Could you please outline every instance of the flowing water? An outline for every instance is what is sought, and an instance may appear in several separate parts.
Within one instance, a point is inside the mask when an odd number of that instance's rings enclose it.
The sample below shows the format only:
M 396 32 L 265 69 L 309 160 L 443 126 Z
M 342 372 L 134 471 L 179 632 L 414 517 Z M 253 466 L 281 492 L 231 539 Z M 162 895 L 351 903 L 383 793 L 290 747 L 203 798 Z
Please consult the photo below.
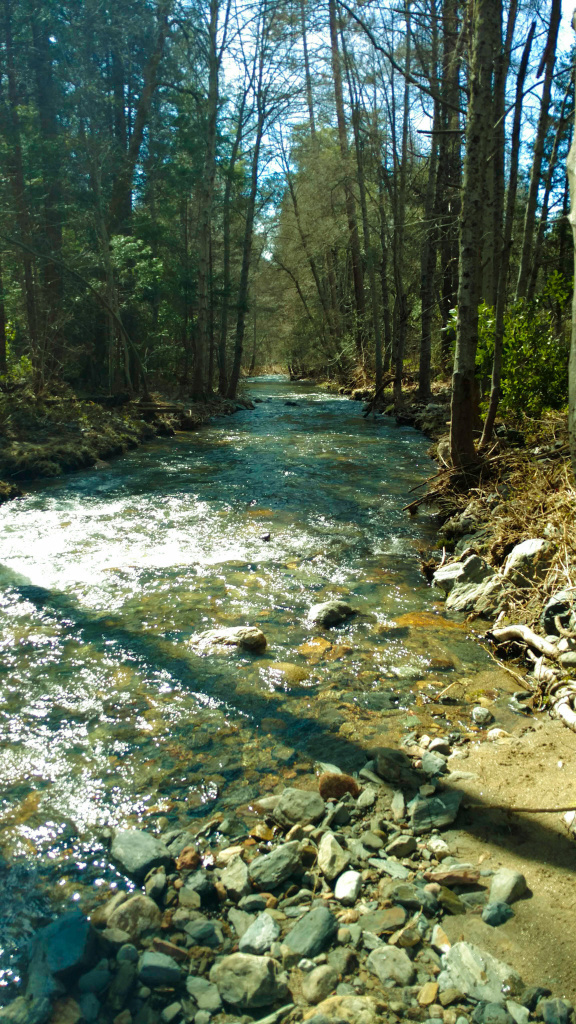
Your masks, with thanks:
M 0 674 L 0 836 L 0 898 L 4 901 L 0 987 L 15 977 L 10 957 L 23 934 L 46 912 L 46 900 L 89 907 L 120 879 L 107 861 L 102 837 L 108 827 L 139 824 L 152 830 L 187 825 L 216 813 L 241 817 L 257 795 L 311 770 L 316 760 L 335 762 L 344 770 L 357 770 L 365 761 L 364 749 L 414 725 L 431 695 L 458 678 L 490 669 L 487 656 L 462 626 L 445 621 L 421 575 L 418 551 L 434 541 L 433 520 L 402 513 L 412 487 L 435 470 L 427 455 L 428 441 L 416 432 L 384 420 L 362 419 L 360 405 L 275 376 L 249 382 L 249 396 L 258 400 L 255 410 L 216 420 L 204 431 L 150 444 L 108 466 L 39 485 L 25 497 L 0 508 L 0 617 L 2 629 Z M 196 643 L 198 635 L 213 626 L 259 625 L 269 640 L 264 654 L 206 649 Z M 324 630 L 306 622 L 310 605 L 333 598 L 347 598 L 358 613 L 338 629 Z

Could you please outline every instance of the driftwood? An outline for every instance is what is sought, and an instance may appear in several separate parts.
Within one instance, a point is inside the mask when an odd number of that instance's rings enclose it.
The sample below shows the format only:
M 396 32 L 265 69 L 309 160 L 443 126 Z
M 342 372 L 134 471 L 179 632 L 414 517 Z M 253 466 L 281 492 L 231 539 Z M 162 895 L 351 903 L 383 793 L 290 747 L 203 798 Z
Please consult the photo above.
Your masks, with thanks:
M 533 648 L 550 660 L 557 661 L 561 652 L 551 643 L 538 635 L 526 625 L 513 625 L 499 628 L 488 631 L 487 636 L 499 643 L 504 643 L 515 640 L 523 642 L 528 646 Z

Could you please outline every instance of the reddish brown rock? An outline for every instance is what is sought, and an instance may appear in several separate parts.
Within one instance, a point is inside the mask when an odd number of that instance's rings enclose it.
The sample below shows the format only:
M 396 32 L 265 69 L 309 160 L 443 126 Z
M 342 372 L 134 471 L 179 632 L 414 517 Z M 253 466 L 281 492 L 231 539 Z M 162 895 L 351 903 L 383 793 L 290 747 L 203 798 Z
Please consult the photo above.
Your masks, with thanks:
M 178 871 L 190 870 L 194 870 L 200 865 L 200 857 L 198 852 L 193 846 L 188 846 L 182 850 L 176 862 L 176 867 Z
M 326 772 L 319 777 L 319 792 L 322 798 L 326 801 L 330 799 L 340 800 L 346 793 L 350 793 L 356 799 L 360 793 L 360 788 L 356 780 L 351 776 L 344 774 L 330 773 Z

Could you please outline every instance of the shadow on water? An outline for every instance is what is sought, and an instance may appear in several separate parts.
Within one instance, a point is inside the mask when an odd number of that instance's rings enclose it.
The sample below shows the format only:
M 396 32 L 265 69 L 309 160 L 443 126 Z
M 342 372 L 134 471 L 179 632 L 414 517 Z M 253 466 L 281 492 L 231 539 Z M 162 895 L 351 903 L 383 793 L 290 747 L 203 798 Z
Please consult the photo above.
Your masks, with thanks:
M 111 623 L 110 618 L 92 614 L 82 609 L 66 594 L 56 593 L 32 584 L 4 567 L 0 567 L 3 579 L 39 610 L 56 613 L 81 630 L 85 641 L 104 647 L 111 640 L 119 641 L 135 660 L 146 662 L 147 667 L 166 671 L 193 692 L 198 691 L 198 679 L 186 658 L 168 653 L 153 637 L 135 632 L 117 623 Z M 490 841 L 503 849 L 516 850 L 529 832 L 532 845 L 522 849 L 526 859 L 542 860 L 542 847 L 547 849 L 546 862 L 573 869 L 574 860 L 574 840 L 538 822 L 528 821 L 521 813 L 494 808 L 475 795 L 473 804 L 465 801 L 457 826 L 479 838 L 490 837 Z M 286 707 L 286 694 L 281 700 L 260 698 L 257 694 L 251 694 L 247 707 L 235 705 L 226 692 L 224 680 L 214 679 L 208 685 L 204 679 L 202 694 L 220 702 L 229 714 L 250 715 L 256 728 L 260 719 L 270 716 L 273 709 L 289 724 L 287 731 L 309 756 L 320 760 L 328 742 L 331 757 L 337 756 L 339 766 L 344 770 L 357 772 L 365 763 L 369 755 L 365 747 L 344 737 L 331 735 L 317 718 L 294 716 Z M 445 789 L 457 788 L 446 782 Z M 422 783 L 428 780 L 422 774 Z

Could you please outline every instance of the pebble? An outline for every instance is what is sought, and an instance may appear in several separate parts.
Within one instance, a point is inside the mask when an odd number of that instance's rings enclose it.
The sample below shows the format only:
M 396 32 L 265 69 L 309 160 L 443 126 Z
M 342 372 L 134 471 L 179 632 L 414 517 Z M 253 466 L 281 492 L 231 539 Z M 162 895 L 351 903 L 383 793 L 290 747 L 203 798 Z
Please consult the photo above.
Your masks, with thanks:
M 260 955 L 267 952 L 270 948 L 273 942 L 280 936 L 281 930 L 278 924 L 270 914 L 264 911 L 257 917 L 240 938 L 239 945 L 240 952 Z
M 199 918 L 190 922 L 185 926 L 184 930 L 190 940 L 190 944 L 194 946 L 202 946 L 212 948 L 216 948 L 222 944 L 223 940 L 223 935 L 218 923 L 206 918 Z
M 512 903 L 522 897 L 527 891 L 527 885 L 525 877 L 523 874 L 515 870 L 507 868 L 500 868 L 494 874 L 490 888 L 490 902 L 495 903 L 499 902 Z
M 305 976 L 302 985 L 302 993 L 307 1002 L 314 1005 L 319 1003 L 326 999 L 330 993 L 336 986 L 338 979 L 338 975 L 336 971 L 332 966 L 327 964 L 317 967 Z
M 173 958 L 162 953 L 146 951 L 141 955 L 138 965 L 138 977 L 141 983 L 152 988 L 163 986 L 175 986 L 181 981 L 180 967 Z
M 221 875 L 221 881 L 231 899 L 237 902 L 250 893 L 251 888 L 248 868 L 241 855 L 238 854 L 231 858 Z
M 297 924 L 286 935 L 284 942 L 291 950 L 301 956 L 314 957 L 324 950 L 336 935 L 338 924 L 333 914 L 326 907 L 317 907 L 305 914 Z
M 234 953 L 216 962 L 210 972 L 210 981 L 215 984 L 222 1000 L 236 1007 L 248 1010 L 255 1009 L 271 1005 L 285 996 L 286 986 L 277 962 L 270 957 L 239 953 Z
M 359 810 L 366 810 L 373 806 L 376 801 L 377 795 L 377 790 L 372 786 L 367 786 L 360 795 L 356 801 L 356 805 Z
M 318 822 L 325 814 L 325 805 L 324 801 L 318 792 L 301 790 L 294 788 L 286 788 L 281 795 L 280 799 L 274 810 L 274 815 L 280 823 L 288 827 L 294 824 L 304 825 Z
M 212 1013 L 216 1013 L 220 1011 L 222 1007 L 222 1003 L 217 986 L 203 977 L 189 975 L 186 979 L 186 991 L 195 1001 L 200 1010 L 206 1010 Z
M 163 842 L 147 832 L 139 830 L 121 830 L 116 833 L 111 846 L 111 857 L 125 874 L 137 881 L 142 881 L 152 868 L 162 866 L 167 869 L 172 862 L 171 854 Z
M 494 721 L 494 715 L 486 708 L 479 705 L 473 708 L 471 715 L 473 722 L 481 727 L 485 726 Z
M 270 853 L 254 858 L 249 867 L 249 876 L 253 883 L 263 890 L 269 890 L 277 888 L 282 882 L 301 869 L 300 842 L 294 841 L 279 846 Z
M 416 974 L 415 968 L 405 950 L 389 946 L 382 946 L 372 951 L 367 962 L 368 969 L 377 975 L 380 981 L 385 985 L 392 983 L 404 986 L 410 985 Z

